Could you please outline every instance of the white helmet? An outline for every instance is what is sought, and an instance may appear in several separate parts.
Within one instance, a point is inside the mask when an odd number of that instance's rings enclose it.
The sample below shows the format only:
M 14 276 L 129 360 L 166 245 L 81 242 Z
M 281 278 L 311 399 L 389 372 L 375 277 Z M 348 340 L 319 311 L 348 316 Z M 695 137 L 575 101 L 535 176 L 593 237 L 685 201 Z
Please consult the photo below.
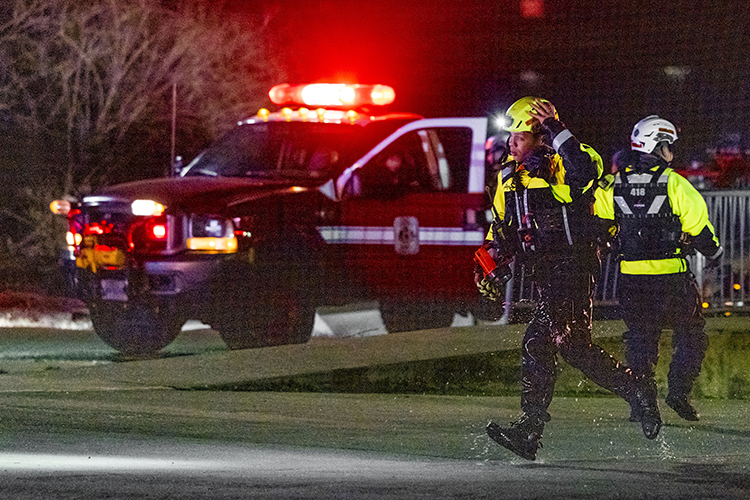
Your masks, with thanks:
M 674 143 L 677 139 L 676 127 L 670 122 L 661 118 L 657 115 L 651 115 L 637 122 L 631 134 L 631 150 L 647 153 L 651 153 L 660 142 Z

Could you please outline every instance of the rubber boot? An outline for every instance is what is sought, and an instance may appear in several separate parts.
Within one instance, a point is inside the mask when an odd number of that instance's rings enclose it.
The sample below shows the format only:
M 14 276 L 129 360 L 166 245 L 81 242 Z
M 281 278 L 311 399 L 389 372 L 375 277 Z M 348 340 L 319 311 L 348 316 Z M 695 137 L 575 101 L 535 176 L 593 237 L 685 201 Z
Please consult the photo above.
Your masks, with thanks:
M 670 393 L 667 397 L 665 403 L 671 408 L 682 418 L 689 421 L 698 421 L 699 417 L 698 413 L 689 401 L 688 397 L 685 395 L 674 395 Z
M 634 396 L 631 401 L 631 421 L 640 421 L 644 435 L 649 439 L 654 439 L 657 437 L 662 424 L 657 399 L 657 391 L 655 381 L 650 378 L 640 378 L 637 383 L 637 388 Z
M 535 460 L 537 451 L 541 446 L 540 439 L 541 441 L 545 421 L 549 421 L 549 416 L 548 414 L 543 417 L 526 413 L 516 422 L 512 423 L 509 428 L 503 428 L 492 422 L 487 425 L 486 430 L 489 437 L 499 444 L 521 457 L 528 460 Z

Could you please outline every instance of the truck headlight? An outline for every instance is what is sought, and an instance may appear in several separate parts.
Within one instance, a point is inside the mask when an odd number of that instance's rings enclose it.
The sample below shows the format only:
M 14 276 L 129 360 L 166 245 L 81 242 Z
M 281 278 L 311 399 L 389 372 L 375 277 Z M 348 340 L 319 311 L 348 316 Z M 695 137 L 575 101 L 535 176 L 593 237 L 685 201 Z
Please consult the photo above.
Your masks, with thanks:
M 234 233 L 234 226 L 233 221 L 218 217 L 194 215 L 190 220 L 187 247 L 192 250 L 215 252 L 235 252 L 237 249 L 237 240 Z
M 163 214 L 166 207 L 160 203 L 152 200 L 146 200 L 140 199 L 132 202 L 131 207 L 131 212 L 137 216 L 159 216 Z

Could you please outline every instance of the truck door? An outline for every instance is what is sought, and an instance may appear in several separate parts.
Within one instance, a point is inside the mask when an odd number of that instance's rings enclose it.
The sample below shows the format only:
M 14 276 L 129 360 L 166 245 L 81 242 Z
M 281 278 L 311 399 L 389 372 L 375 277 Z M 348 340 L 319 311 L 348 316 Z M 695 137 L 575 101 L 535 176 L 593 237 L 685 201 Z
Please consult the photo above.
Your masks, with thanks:
M 484 218 L 484 145 L 485 121 L 466 119 L 441 119 L 416 122 L 401 130 L 401 134 L 377 148 L 341 185 L 341 216 L 339 225 L 321 229 L 321 234 L 328 243 L 336 247 L 339 261 L 368 293 L 382 302 L 407 304 L 421 303 L 438 304 L 450 310 L 451 320 L 456 306 L 478 296 L 472 279 L 473 253 L 483 242 L 486 229 Z

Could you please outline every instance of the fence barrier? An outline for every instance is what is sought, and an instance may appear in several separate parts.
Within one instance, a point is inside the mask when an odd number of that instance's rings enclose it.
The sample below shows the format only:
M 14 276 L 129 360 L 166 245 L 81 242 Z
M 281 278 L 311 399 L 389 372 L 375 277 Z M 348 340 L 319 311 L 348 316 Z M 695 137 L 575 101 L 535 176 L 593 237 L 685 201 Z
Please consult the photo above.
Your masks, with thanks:
M 750 190 L 742 191 L 717 191 L 701 192 L 707 204 L 709 218 L 724 249 L 718 268 L 706 269 L 706 257 L 697 252 L 687 258 L 690 270 L 695 275 L 703 294 L 703 307 L 708 312 L 714 313 L 750 310 L 748 291 L 750 287 Z M 617 287 L 619 275 L 619 263 L 613 255 L 609 254 L 602 259 L 602 271 L 596 284 L 594 305 L 600 307 L 617 307 Z M 514 269 L 514 278 L 507 284 L 505 302 L 513 307 L 506 307 L 506 315 L 503 321 L 507 321 L 511 309 L 523 303 L 533 303 L 536 299 L 530 276 L 522 269 Z

